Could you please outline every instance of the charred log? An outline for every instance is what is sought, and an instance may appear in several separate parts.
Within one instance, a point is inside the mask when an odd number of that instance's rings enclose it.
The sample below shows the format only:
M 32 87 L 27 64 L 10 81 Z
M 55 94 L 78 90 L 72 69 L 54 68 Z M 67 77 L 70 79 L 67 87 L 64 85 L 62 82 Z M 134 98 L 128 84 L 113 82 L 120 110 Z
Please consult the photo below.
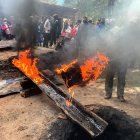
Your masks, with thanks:
M 71 106 L 69 108 L 66 104 L 67 98 L 68 100 L 68 95 L 66 94 L 60 89 L 52 82 L 42 74 L 41 76 L 43 77 L 44 81 L 44 82 L 40 84 L 36 84 L 40 90 L 42 90 L 43 93 L 47 94 L 48 97 L 60 108 L 61 108 L 64 113 L 72 120 L 84 129 L 92 136 L 96 136 L 101 134 L 106 128 L 108 124 L 98 116 L 97 115 L 86 110 L 78 101 L 74 100 L 73 101 Z
M 25 89 L 36 88 L 36 86 L 30 79 L 26 78 L 25 77 L 24 81 L 21 81 L 20 84 L 23 89 Z
M 14 48 L 11 46 L 8 46 L 4 47 L 0 47 L 0 50 L 1 52 L 6 51 L 12 50 Z
M 23 76 L 23 73 L 22 73 L 14 67 L 11 63 L 11 60 L 15 57 L 10 57 L 9 59 L 3 60 L 0 61 L 0 75 L 1 79 L 7 79 L 12 78 L 10 79 L 19 77 Z
M 79 85 L 83 84 L 83 78 L 82 80 L 81 70 L 79 64 L 78 63 L 74 65 L 72 66 L 74 67 L 70 67 L 67 71 L 68 72 L 62 72 L 62 75 L 61 73 L 63 80 L 64 80 L 66 85 L 69 87 L 71 87 L 75 85 Z
M 42 92 L 30 79 L 26 78 L 25 77 L 24 81 L 21 81 L 20 84 L 23 90 L 23 91 L 20 92 L 20 95 L 25 98 L 30 97 L 32 96 L 41 94 Z
M 4 98 L 5 97 L 14 95 L 19 94 L 20 91 L 15 91 L 13 92 L 12 92 L 0 95 L 0 98 Z
M 21 93 L 20 91 L 20 95 L 24 98 L 25 98 L 37 95 L 41 94 L 43 92 L 37 87 L 35 88 L 27 89 L 22 91 Z

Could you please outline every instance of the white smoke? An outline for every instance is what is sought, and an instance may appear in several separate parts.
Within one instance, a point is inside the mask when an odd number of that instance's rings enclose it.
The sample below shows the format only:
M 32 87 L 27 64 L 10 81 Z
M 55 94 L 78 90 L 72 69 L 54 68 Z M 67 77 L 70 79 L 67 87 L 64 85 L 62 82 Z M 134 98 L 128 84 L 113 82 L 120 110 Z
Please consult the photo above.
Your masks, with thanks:
M 109 30 L 101 32 L 100 34 L 95 37 L 95 33 L 94 35 L 91 34 L 87 37 L 91 38 L 86 42 L 87 46 L 84 46 L 89 49 L 89 54 L 91 54 L 91 50 L 94 51 L 96 50 L 103 51 L 113 59 L 118 59 L 121 61 L 126 60 L 130 62 L 136 59 L 140 62 L 138 59 L 138 56 L 140 59 L 140 38 L 139 40 L 140 32 L 140 0 L 132 0 L 134 1 L 129 1 L 130 2 L 128 6 L 128 0 L 126 4 L 124 2 L 123 9 L 125 9 L 126 10 L 117 9 L 120 11 L 121 15 L 115 17 L 114 15 L 111 25 L 113 25 Z

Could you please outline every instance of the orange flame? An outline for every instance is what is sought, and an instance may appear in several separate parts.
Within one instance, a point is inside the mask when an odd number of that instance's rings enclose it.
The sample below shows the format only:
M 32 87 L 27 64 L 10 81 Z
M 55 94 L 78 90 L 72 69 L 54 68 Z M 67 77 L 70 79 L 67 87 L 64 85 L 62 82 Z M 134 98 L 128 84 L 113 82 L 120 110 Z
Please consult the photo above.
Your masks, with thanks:
M 61 66 L 60 70 L 58 67 L 55 71 L 59 76 L 60 74 L 61 76 L 62 72 L 67 72 L 69 68 L 74 67 L 72 66 L 78 62 L 78 60 L 73 60 L 70 64 L 66 64 L 62 65 Z
M 40 77 L 40 73 L 36 65 L 38 60 L 37 58 L 31 59 L 30 57 L 31 55 L 30 50 L 31 49 L 27 50 L 24 52 L 20 52 L 19 55 L 18 59 L 15 59 L 15 57 L 12 61 L 12 65 L 13 64 L 22 71 L 28 76 L 37 84 L 41 84 L 43 81 L 44 80 Z
M 79 87 L 79 85 L 75 85 L 73 86 L 68 89 L 70 94 L 70 96 L 68 100 L 67 99 L 66 104 L 69 108 L 70 107 L 75 94 L 76 93 L 72 90 Z
M 85 61 L 84 64 L 80 66 L 82 78 L 84 83 L 85 82 L 92 80 L 96 81 L 102 73 L 109 61 L 109 58 L 107 57 L 102 53 L 100 53 L 98 52 L 95 56 Z M 78 64 L 78 60 L 73 60 L 70 64 L 66 64 L 62 65 L 60 69 L 56 69 L 55 72 L 59 75 L 60 75 L 64 72 L 67 72 L 69 68 L 75 67 L 74 66 L 77 62 Z M 75 85 L 69 88 L 69 90 L 70 96 L 68 100 L 67 99 L 66 104 L 69 108 L 71 106 L 72 100 L 75 94 L 75 92 L 71 90 L 73 90 L 75 88 L 79 87 L 79 85 Z M 67 87 L 69 85 L 67 84 L 70 79 L 67 79 L 66 83 Z
M 82 78 L 83 76 L 83 81 L 95 80 L 96 81 L 102 73 L 109 61 L 109 58 L 107 57 L 102 53 L 97 53 L 97 55 L 86 61 L 85 61 L 84 65 L 80 66 L 81 70 Z

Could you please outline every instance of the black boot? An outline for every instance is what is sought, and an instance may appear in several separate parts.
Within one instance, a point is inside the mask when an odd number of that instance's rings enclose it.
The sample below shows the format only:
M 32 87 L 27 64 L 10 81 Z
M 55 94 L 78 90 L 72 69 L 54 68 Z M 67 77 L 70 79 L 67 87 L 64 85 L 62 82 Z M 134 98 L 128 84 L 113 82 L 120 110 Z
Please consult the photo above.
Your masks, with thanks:
M 123 96 L 119 96 L 121 97 L 118 97 L 119 101 L 121 102 L 125 102 L 126 101 Z
M 111 99 L 112 95 L 112 93 L 106 93 L 105 97 L 103 98 L 106 99 Z

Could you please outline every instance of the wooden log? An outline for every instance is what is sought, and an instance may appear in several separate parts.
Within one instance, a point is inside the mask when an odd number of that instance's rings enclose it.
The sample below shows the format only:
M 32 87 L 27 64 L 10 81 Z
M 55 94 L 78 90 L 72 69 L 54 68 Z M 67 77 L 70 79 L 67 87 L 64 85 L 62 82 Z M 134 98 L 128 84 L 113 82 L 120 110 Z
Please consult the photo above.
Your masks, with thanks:
M 56 85 L 58 86 L 63 85 L 64 85 L 64 82 L 61 80 L 57 78 L 59 77 L 56 77 L 55 73 L 47 69 L 48 70 L 43 70 L 43 74 L 49 79 Z
M 23 77 L 21 77 L 13 79 L 9 79 L 0 81 L 0 89 L 4 88 L 9 85 L 11 84 L 15 84 L 14 83 L 23 81 L 25 79 L 24 75 Z
M 9 96 L 16 95 L 14 94 L 19 94 L 20 92 L 20 90 L 16 90 L 18 91 L 14 91 L 9 93 L 9 92 L 2 94 L 0 94 L 0 98 L 3 98 Z
M 26 98 L 37 95 L 41 94 L 43 92 L 37 87 L 35 88 L 27 89 L 20 92 L 21 97 Z
M 3 51 L 8 51 L 13 49 L 13 47 L 11 46 L 5 46 L 7 47 L 1 46 L 0 49 L 1 53 Z
M 70 107 L 66 106 L 66 101 L 68 98 L 68 94 L 66 94 L 52 82 L 42 74 L 42 78 L 44 78 L 44 82 L 41 84 L 36 84 L 43 92 L 44 93 L 60 108 L 61 108 L 64 113 L 72 120 L 76 123 L 78 124 L 84 129 L 92 136 L 97 136 L 104 132 L 108 124 L 108 123 L 95 114 L 88 111 L 77 101 L 74 99 L 71 106 Z M 23 72 L 29 79 L 31 78 L 29 77 Z
M 25 77 L 21 77 L 19 78 L 13 79 L 9 79 L 1 81 L 0 84 L 0 98 L 2 98 L 13 95 L 20 93 L 22 89 L 19 87 L 18 89 L 17 86 L 15 86 L 18 82 L 23 81 Z
M 43 84 L 39 85 L 39 86 L 45 94 L 46 92 L 47 94 L 57 105 L 58 106 L 63 110 L 65 114 L 75 122 L 81 126 L 83 128 L 92 136 L 97 136 L 101 134 L 106 128 L 108 124 L 105 121 L 95 114 L 88 111 L 77 101 L 74 98 L 70 107 L 66 106 L 66 101 L 69 97 L 68 98 L 68 94 L 66 94 L 59 88 L 55 85 L 48 79 L 44 77 L 45 81 Z

